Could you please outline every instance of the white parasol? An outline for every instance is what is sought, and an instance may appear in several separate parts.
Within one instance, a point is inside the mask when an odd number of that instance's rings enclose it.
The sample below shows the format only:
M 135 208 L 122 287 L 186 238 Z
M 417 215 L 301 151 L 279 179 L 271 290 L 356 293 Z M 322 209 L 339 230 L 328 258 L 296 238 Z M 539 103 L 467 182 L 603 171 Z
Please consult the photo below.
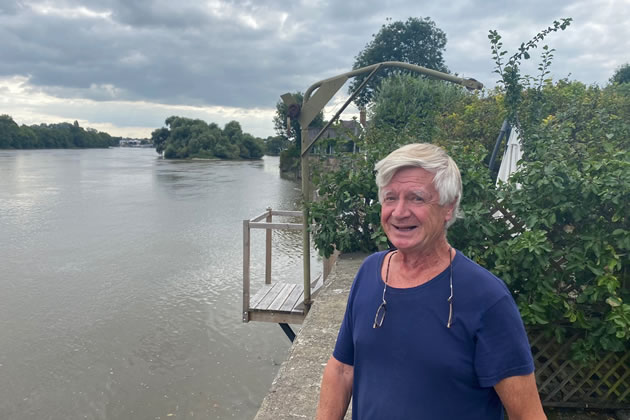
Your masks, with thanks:
M 501 164 L 500 166 L 496 183 L 498 185 L 500 181 L 507 183 L 510 175 L 518 170 L 518 162 L 522 157 L 523 153 L 522 153 L 520 140 L 517 129 L 514 126 L 511 131 Z

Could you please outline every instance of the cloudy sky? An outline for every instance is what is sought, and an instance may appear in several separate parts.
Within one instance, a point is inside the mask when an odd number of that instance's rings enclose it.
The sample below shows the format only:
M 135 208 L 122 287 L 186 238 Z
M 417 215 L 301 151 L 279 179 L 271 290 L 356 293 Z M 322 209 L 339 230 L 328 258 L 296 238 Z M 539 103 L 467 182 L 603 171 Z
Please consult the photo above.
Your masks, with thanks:
M 263 137 L 274 134 L 272 120 L 280 93 L 305 90 L 314 82 L 351 70 L 354 58 L 388 18 L 405 21 L 408 17 L 430 17 L 447 35 L 445 61 L 450 70 L 492 86 L 496 83 L 487 35 L 491 28 L 502 34 L 505 48 L 511 52 L 558 18 L 573 17 L 573 23 L 566 31 L 551 34 L 544 42 L 556 50 L 551 70 L 555 80 L 566 77 L 587 83 L 604 85 L 617 67 L 630 61 L 630 0 L 531 0 L 527 1 L 471 0 L 432 1 L 420 0 L 293 0 L 0 0 L 0 114 L 10 114 L 19 125 L 79 120 L 79 124 L 118 135 L 145 138 L 171 114 L 223 124 L 236 119 L 246 132 Z M 335 97 L 326 111 L 331 114 L 344 98 Z M 539 56 L 533 55 L 530 71 L 534 75 Z

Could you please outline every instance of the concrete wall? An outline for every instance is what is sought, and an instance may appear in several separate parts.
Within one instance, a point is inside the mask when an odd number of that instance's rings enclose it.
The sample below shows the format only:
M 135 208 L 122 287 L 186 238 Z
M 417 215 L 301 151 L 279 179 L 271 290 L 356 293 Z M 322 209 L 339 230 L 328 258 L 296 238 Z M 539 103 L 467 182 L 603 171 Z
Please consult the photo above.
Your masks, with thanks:
M 338 329 L 344 314 L 348 293 L 355 275 L 366 254 L 345 254 L 339 257 L 327 280 L 323 289 L 319 292 L 307 317 L 290 350 L 289 357 L 281 366 L 277 375 L 255 418 L 257 420 L 314 419 L 319 396 L 320 386 L 323 369 L 332 352 L 336 340 Z

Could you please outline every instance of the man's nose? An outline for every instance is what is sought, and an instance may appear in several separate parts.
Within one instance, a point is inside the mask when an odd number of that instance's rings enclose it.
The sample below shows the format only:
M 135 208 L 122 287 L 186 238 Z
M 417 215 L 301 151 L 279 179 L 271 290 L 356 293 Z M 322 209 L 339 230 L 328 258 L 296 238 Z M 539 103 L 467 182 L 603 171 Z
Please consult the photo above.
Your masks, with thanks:
M 407 200 L 403 199 L 399 199 L 398 201 L 397 199 L 396 205 L 392 213 L 395 217 L 405 217 L 409 214 L 409 210 Z

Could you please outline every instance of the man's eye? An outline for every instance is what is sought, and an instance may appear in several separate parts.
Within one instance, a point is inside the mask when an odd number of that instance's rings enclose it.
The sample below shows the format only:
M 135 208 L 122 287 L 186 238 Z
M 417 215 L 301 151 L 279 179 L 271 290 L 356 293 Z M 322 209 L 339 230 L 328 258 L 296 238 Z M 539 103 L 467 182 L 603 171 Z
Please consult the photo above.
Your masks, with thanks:
M 425 201 L 425 199 L 424 198 L 419 196 L 415 196 L 413 199 L 414 202 L 419 203 L 424 203 Z
M 392 196 L 387 197 L 387 195 L 384 199 L 385 202 L 391 202 L 395 201 L 395 197 L 390 197 Z

